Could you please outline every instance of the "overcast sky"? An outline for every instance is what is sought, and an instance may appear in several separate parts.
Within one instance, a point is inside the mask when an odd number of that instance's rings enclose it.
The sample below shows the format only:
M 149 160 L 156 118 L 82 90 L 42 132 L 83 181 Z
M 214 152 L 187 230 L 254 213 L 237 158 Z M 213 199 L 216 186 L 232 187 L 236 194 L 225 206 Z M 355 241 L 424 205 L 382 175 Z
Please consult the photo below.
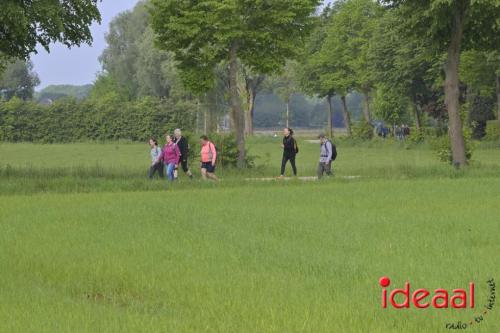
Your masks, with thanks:
M 35 66 L 35 70 L 40 77 L 41 83 L 37 88 L 38 90 L 52 84 L 70 84 L 79 85 L 91 83 L 95 80 L 96 74 L 101 68 L 98 58 L 102 52 L 106 45 L 104 37 L 108 29 L 109 24 L 113 17 L 125 10 L 132 9 L 139 0 L 103 0 L 99 6 L 102 18 L 102 25 L 94 24 L 91 28 L 94 41 L 92 47 L 85 45 L 79 48 L 68 49 L 64 46 L 57 44 L 51 46 L 51 52 L 47 53 L 43 48 L 39 49 L 39 53 L 32 56 L 32 60 Z
M 98 59 L 106 46 L 105 37 L 110 21 L 119 13 L 126 10 L 132 9 L 139 0 L 103 0 L 99 5 L 102 18 L 102 24 L 94 24 L 91 28 L 94 41 L 92 46 L 84 45 L 82 47 L 69 49 L 62 45 L 58 44 L 52 45 L 50 53 L 47 53 L 43 48 L 39 48 L 39 53 L 32 56 L 32 60 L 35 66 L 35 70 L 40 77 L 41 83 L 37 88 L 38 91 L 49 85 L 56 84 L 67 84 L 80 85 L 93 83 L 97 73 L 102 69 Z

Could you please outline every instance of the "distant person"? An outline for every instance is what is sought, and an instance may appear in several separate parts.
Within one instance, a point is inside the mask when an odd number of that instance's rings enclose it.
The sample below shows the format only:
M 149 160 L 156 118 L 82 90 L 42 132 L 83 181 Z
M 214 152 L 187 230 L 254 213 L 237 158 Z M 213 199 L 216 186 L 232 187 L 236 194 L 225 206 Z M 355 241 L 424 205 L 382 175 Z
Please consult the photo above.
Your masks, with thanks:
M 320 144 L 320 158 L 318 166 L 317 175 L 318 173 L 318 179 L 321 179 L 325 173 L 329 176 L 333 175 L 332 174 L 332 162 L 336 159 L 337 153 L 335 145 L 324 135 L 326 134 L 319 134 Z
M 160 147 L 158 147 L 158 143 L 156 139 L 152 137 L 149 141 L 149 144 L 151 148 L 150 154 L 151 156 L 151 164 L 148 175 L 151 180 L 154 176 L 156 172 L 157 172 L 160 178 L 164 178 L 163 166 L 163 162 L 160 159 L 160 158 L 162 151 Z
M 284 178 L 285 174 L 286 165 L 289 160 L 292 167 L 294 176 L 297 176 L 297 171 L 295 161 L 296 163 L 296 156 L 298 153 L 298 146 L 296 141 L 293 136 L 293 130 L 289 128 L 285 128 L 283 131 L 284 136 L 282 145 L 283 153 L 280 178 Z
M 180 153 L 180 158 L 178 164 L 180 164 L 185 174 L 192 178 L 193 176 L 188 166 L 189 145 L 187 140 L 183 135 L 182 137 L 182 132 L 179 128 L 174 131 L 174 141 L 177 146 L 178 146 Z M 175 173 L 176 179 L 177 177 L 177 167 Z
M 166 144 L 164 147 L 160 158 L 163 162 L 165 166 L 165 172 L 168 178 L 168 180 L 172 181 L 175 179 L 174 174 L 175 169 L 178 163 L 180 156 L 180 152 L 178 147 L 173 141 L 173 137 L 170 135 L 166 135 Z
M 211 143 L 206 135 L 202 135 L 200 138 L 201 150 L 200 154 L 201 158 L 201 175 L 204 180 L 211 179 L 217 181 L 218 179 L 215 173 L 217 154 L 215 146 L 212 142 Z
M 408 137 L 410 134 L 410 128 L 409 126 L 405 124 L 404 127 L 403 131 L 404 137 Z

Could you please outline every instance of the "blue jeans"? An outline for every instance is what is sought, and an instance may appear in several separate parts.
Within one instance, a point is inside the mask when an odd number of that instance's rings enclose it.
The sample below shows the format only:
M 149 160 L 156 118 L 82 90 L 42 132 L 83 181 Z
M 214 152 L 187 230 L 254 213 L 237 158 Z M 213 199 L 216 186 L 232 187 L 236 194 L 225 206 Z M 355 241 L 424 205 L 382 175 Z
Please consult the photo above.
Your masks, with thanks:
M 170 163 L 165 165 L 165 169 L 168 180 L 173 181 L 174 179 L 175 163 Z

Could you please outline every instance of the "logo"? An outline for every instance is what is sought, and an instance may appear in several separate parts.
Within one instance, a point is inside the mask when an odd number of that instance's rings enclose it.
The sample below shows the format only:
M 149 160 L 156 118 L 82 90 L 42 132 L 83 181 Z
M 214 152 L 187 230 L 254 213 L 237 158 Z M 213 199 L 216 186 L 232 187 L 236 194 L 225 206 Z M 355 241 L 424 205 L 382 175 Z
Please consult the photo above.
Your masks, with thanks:
M 439 288 L 432 291 L 425 288 L 412 289 L 410 282 L 405 282 L 404 287 L 387 290 L 391 284 L 391 280 L 385 276 L 379 279 L 379 283 L 382 288 L 381 299 L 381 305 L 384 310 L 390 307 L 397 309 L 408 309 L 412 307 L 418 309 L 424 309 L 428 308 L 443 309 L 449 308 L 458 309 L 475 309 L 475 283 L 470 281 L 466 288 L 458 288 L 450 290 Z M 446 323 L 444 328 L 452 330 L 462 330 L 476 326 L 484 321 L 487 315 L 493 310 L 496 299 L 496 284 L 493 277 L 486 282 L 488 289 L 488 297 L 485 305 L 477 313 L 472 319 L 453 323 Z
M 475 304 L 475 286 L 474 282 L 470 282 L 468 288 L 464 289 L 454 289 L 451 291 L 444 289 L 436 289 L 432 292 L 424 288 L 420 288 L 412 291 L 410 282 L 406 282 L 403 288 L 398 288 L 394 289 L 388 294 L 387 286 L 388 288 L 392 281 L 387 277 L 383 277 L 378 281 L 382 287 L 382 308 L 386 309 L 389 303 L 393 308 L 400 309 L 414 307 L 418 309 L 424 309 L 431 306 L 437 309 L 450 307 L 457 309 L 474 308 Z M 403 300 L 399 302 L 396 301 L 396 296 L 402 295 Z

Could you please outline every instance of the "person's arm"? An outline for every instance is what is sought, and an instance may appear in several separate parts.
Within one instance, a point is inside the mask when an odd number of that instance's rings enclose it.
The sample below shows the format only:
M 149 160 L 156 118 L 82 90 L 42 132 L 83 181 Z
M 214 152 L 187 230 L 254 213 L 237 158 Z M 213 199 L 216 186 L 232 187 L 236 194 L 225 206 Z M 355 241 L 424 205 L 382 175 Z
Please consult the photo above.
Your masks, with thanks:
M 210 149 L 212 149 L 212 165 L 215 166 L 217 155 L 217 153 L 215 147 L 211 142 L 210 145 Z
M 181 155 L 179 147 L 176 144 L 175 146 L 175 150 L 174 148 L 176 156 L 176 162 L 177 160 L 176 165 L 177 165 Z

